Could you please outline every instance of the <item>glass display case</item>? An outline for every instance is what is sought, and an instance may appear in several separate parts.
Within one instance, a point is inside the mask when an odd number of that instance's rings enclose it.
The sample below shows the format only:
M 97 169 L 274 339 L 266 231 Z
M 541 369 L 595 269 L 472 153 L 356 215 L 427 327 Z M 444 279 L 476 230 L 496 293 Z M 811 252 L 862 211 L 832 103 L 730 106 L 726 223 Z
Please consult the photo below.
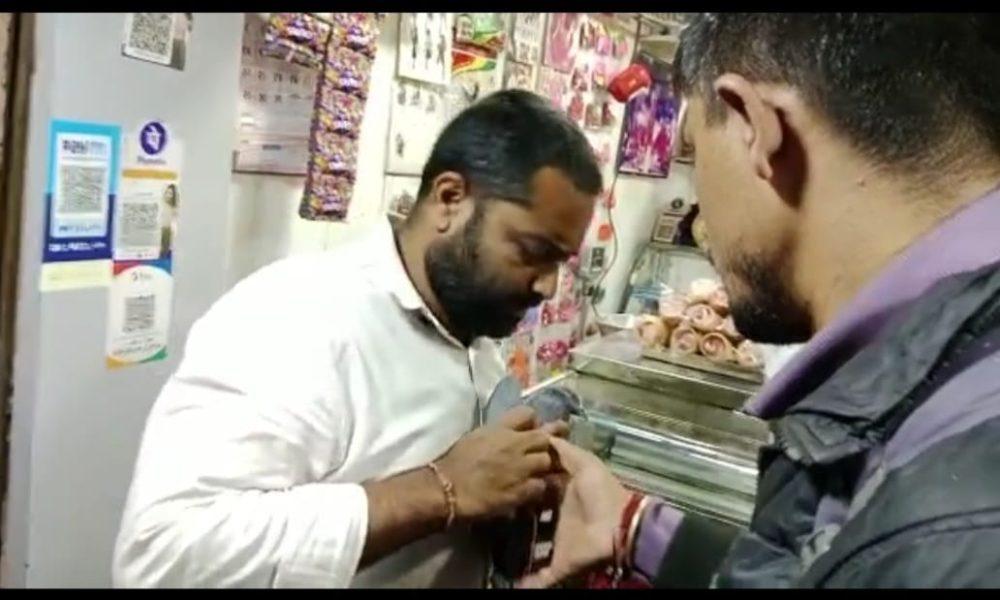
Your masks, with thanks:
M 687 290 L 692 281 L 703 278 L 718 279 L 717 274 L 703 251 L 694 247 L 679 246 L 659 241 L 651 241 L 640 253 L 633 266 L 619 311 L 635 315 L 646 313 L 656 313 L 658 309 L 658 302 L 665 287 L 675 290 Z
M 758 450 L 771 439 L 766 423 L 739 411 L 762 384 L 762 373 L 711 361 L 700 355 L 681 356 L 667 349 L 643 347 L 638 335 L 627 325 L 601 329 L 602 335 L 583 342 L 571 351 L 570 372 L 542 385 L 562 385 L 573 389 L 581 398 L 587 415 L 571 422 L 571 439 L 599 455 L 627 486 L 661 497 L 684 511 L 701 514 L 737 527 L 748 527 L 753 510 L 756 487 Z M 697 248 L 670 244 L 654 233 L 654 240 L 647 244 L 635 262 L 619 305 L 622 315 L 658 314 L 660 297 L 666 289 L 687 291 L 695 279 L 719 279 L 704 252 Z
M 756 490 L 756 459 L 760 446 L 768 442 L 770 434 L 765 423 L 736 410 L 758 389 L 755 383 L 643 357 L 641 348 L 620 335 L 588 341 L 572 351 L 571 372 L 546 385 L 563 385 L 577 392 L 583 403 L 587 418 L 571 422 L 571 440 L 601 456 L 626 485 L 660 497 L 686 511 L 698 513 L 742 528 L 749 524 Z

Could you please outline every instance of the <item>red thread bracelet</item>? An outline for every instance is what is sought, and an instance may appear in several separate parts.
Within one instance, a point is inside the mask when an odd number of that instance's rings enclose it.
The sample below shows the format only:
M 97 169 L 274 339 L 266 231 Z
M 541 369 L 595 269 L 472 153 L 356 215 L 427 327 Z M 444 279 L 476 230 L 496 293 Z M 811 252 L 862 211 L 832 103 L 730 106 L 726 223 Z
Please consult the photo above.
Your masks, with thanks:
M 636 516 L 644 502 L 645 496 L 634 492 L 629 498 L 622 512 L 613 540 L 614 566 L 617 580 L 623 576 L 626 566 L 632 561 L 628 560 L 630 538 L 635 526 Z

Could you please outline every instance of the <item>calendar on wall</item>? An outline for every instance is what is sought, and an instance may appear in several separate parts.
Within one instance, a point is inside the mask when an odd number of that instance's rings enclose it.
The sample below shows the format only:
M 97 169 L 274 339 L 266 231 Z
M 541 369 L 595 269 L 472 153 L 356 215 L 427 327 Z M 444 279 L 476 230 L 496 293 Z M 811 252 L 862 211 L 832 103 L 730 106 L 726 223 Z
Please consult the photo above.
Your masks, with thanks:
M 318 71 L 261 53 L 268 22 L 255 13 L 247 13 L 245 17 L 242 50 L 237 132 L 237 145 L 234 162 L 234 171 L 294 175 L 305 175 L 309 160 L 309 141 Z

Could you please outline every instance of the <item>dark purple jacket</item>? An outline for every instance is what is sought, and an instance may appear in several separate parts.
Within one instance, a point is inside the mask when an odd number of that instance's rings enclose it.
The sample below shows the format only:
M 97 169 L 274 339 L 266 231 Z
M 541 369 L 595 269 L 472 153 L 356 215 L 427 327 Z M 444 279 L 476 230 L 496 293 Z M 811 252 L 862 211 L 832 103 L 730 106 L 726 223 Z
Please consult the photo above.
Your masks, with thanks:
M 672 538 L 654 581 L 658 587 L 707 584 L 723 587 L 1000 587 L 1000 266 L 999 262 L 940 280 L 827 378 L 815 382 L 813 391 L 771 421 L 775 441 L 761 453 L 757 503 L 750 530 L 735 535 L 731 529 L 693 515 L 686 515 Z

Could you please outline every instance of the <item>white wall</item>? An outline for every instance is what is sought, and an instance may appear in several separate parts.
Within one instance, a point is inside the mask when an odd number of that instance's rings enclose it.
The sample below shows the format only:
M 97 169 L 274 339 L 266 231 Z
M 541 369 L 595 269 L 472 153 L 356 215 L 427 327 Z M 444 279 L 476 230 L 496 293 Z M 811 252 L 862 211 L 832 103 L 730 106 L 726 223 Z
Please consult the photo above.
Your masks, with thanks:
M 601 314 L 617 312 L 634 262 L 638 257 L 641 250 L 650 240 L 656 218 L 672 199 L 680 197 L 690 201 L 694 196 L 690 166 L 682 164 L 673 165 L 669 177 L 665 179 L 644 177 L 624 174 L 619 175 L 615 187 L 616 204 L 612 211 L 612 216 L 618 239 L 618 253 L 603 283 L 606 292 L 597 306 Z
M 383 26 L 372 76 L 370 92 L 361 130 L 357 184 L 347 223 L 323 223 L 304 221 L 297 213 L 305 178 L 234 174 L 230 194 L 230 225 L 227 266 L 227 284 L 231 285 L 264 265 L 291 254 L 329 249 L 341 242 L 356 236 L 384 215 L 383 198 L 383 177 L 387 146 L 391 85 L 394 78 L 398 36 L 398 13 L 389 13 Z M 617 204 L 612 216 L 619 238 L 619 253 L 603 284 L 606 290 L 598 307 L 602 313 L 617 310 L 632 264 L 649 238 L 657 215 L 668 202 L 678 196 L 691 199 L 690 166 L 676 164 L 667 180 L 621 174 L 616 185 Z
M 378 49 L 373 66 L 369 94 L 362 123 L 359 142 L 357 181 L 347 221 L 342 223 L 330 223 L 307 221 L 298 216 L 299 203 L 302 197 L 304 178 L 246 174 L 233 174 L 230 190 L 230 222 L 227 263 L 227 285 L 232 285 L 266 264 L 295 253 L 324 250 L 360 234 L 380 218 L 384 218 L 383 195 L 383 174 L 385 165 L 391 100 L 390 91 L 395 72 L 399 13 L 389 13 L 382 26 Z
M 121 57 L 125 13 L 37 13 L 35 68 L 31 93 L 18 300 L 10 465 L 3 581 L 9 587 L 109 587 L 111 554 L 145 418 L 164 381 L 176 365 L 190 326 L 224 290 L 227 201 L 239 73 L 242 14 L 196 13 L 184 72 Z M 167 360 L 109 372 L 104 363 L 107 288 L 39 294 L 38 285 L 41 256 L 49 122 L 54 118 L 99 122 L 133 128 L 150 119 L 162 119 L 185 145 L 182 193 L 174 266 L 174 308 Z

